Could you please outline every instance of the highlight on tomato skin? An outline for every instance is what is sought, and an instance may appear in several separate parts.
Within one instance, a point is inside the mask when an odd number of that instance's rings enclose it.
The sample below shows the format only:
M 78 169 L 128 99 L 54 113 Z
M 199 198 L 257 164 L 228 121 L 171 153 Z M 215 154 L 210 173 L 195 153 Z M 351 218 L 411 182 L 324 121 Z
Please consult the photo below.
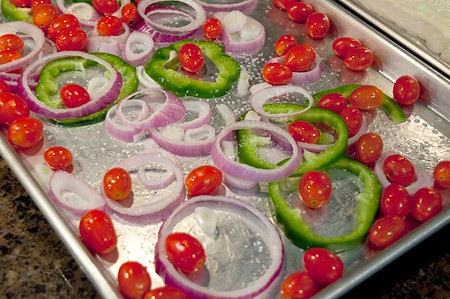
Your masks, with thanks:
M 335 40 L 332 45 L 333 52 L 339 57 L 343 58 L 352 50 L 358 48 L 362 46 L 361 42 L 353 38 L 349 37 L 340 37 Z
M 384 216 L 398 216 L 403 218 L 407 216 L 410 212 L 412 199 L 407 190 L 404 186 L 396 184 L 391 184 L 385 188 L 380 199 L 379 207 L 381 212 Z
M 374 58 L 373 54 L 371 50 L 365 47 L 361 47 L 353 49 L 352 50 L 348 52 L 344 59 L 344 62 L 348 69 L 352 70 L 353 71 L 363 71 L 365 70 L 373 64 Z
M 273 85 L 283 85 L 288 84 L 291 80 L 293 76 L 293 74 L 290 68 L 280 63 L 276 62 L 270 62 L 266 64 L 265 64 L 262 70 L 262 75 L 264 80 L 269 83 Z
M 415 103 L 419 99 L 421 90 L 419 82 L 414 77 L 407 75 L 403 75 L 398 78 L 395 82 L 393 88 L 393 96 L 396 102 L 401 105 L 411 105 Z
M 363 163 L 368 164 L 372 163 L 376 161 L 381 157 L 384 143 L 380 135 L 372 132 L 368 132 L 360 136 L 356 142 L 355 151 L 355 156 L 359 161 Z
M 375 86 L 371 85 L 364 85 L 357 88 L 350 94 L 349 99 L 350 104 L 356 107 L 361 110 L 372 110 L 378 108 L 382 105 L 384 97 L 384 93 L 380 89 Z
M 7 128 L 16 120 L 20 118 L 30 116 L 30 110 L 28 105 L 25 100 L 20 97 L 19 96 L 8 91 L 0 92 L 0 126 L 6 128 Z M 8 85 L 0 87 L 6 90 L 7 87 L 9 91 Z
M 181 67 L 187 71 L 193 73 L 200 71 L 203 67 L 205 61 L 203 53 L 200 47 L 195 44 L 191 43 L 187 43 L 180 47 L 178 53 L 178 57 Z

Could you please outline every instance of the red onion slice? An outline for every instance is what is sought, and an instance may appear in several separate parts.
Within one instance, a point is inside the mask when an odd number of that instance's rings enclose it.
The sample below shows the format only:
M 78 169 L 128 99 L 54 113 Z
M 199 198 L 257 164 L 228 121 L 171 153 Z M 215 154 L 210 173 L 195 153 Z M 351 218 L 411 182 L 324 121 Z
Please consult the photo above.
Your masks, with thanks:
M 284 255 L 284 248 L 280 236 L 272 223 L 263 213 L 253 206 L 235 198 L 223 196 L 198 196 L 190 199 L 176 208 L 162 224 L 155 250 L 155 265 L 156 271 L 163 279 L 167 285 L 172 285 L 180 288 L 187 294 L 189 298 L 204 299 L 208 298 L 227 299 L 274 298 L 273 289 L 281 278 Z M 197 280 L 181 273 L 168 260 L 164 244 L 167 235 L 176 231 L 184 231 L 193 235 L 203 243 L 207 256 L 205 266 L 199 273 L 195 273 Z M 212 238 L 204 232 L 201 223 L 196 222 L 196 212 L 199 208 L 212 210 L 217 218 L 217 238 Z M 249 281 L 230 282 L 228 287 L 222 277 L 225 275 L 229 277 L 244 276 Z M 246 276 L 245 271 L 247 262 L 256 268 L 252 276 Z M 201 281 L 202 274 L 208 275 L 208 280 Z M 261 262 L 251 263 L 254 258 Z M 228 271 L 223 271 L 223 267 L 227 267 Z M 231 251 L 234 255 L 229 257 Z
M 123 59 L 132 65 L 137 66 L 144 64 L 150 58 L 154 48 L 154 43 L 153 38 L 149 35 L 142 32 L 137 31 L 133 31 L 128 37 L 125 43 L 125 47 L 123 53 Z
M 36 26 L 25 21 L 14 21 L 0 24 L 0 36 L 6 34 L 12 34 L 19 35 L 24 34 L 31 37 L 35 44 L 30 52 L 19 59 L 6 63 L 0 65 L 0 72 L 8 72 L 19 68 L 33 61 L 39 54 L 42 50 L 46 39 L 44 33 Z
M 74 175 L 68 173 L 62 170 L 55 171 L 50 180 L 50 197 L 65 209 L 77 215 L 83 215 L 88 211 L 94 209 L 103 209 L 105 205 L 105 202 L 102 195 L 85 182 L 81 180 Z
M 197 114 L 197 117 L 191 120 L 182 122 L 177 122 L 173 123 L 174 126 L 182 128 L 186 130 L 191 129 L 202 127 L 201 126 L 209 124 L 212 118 L 211 113 L 211 107 L 206 101 L 202 100 L 197 100 L 195 101 L 182 101 L 185 108 L 186 112 L 193 113 Z
M 121 51 L 120 46 L 118 42 L 114 37 L 110 36 L 93 36 L 88 39 L 87 51 L 90 53 L 97 52 L 102 52 L 112 54 L 120 57 L 121 55 Z
M 162 43 L 173 43 L 182 40 L 190 38 L 198 31 L 196 30 L 190 32 L 178 34 L 168 33 L 162 32 L 157 30 L 151 26 L 147 24 L 144 20 L 140 19 L 136 25 L 134 26 L 134 30 L 137 31 L 147 34 L 152 37 L 155 42 Z
M 231 1 L 211 1 L 195 0 L 209 12 L 228 11 L 238 10 L 248 14 L 251 10 L 253 10 L 257 5 L 258 0 Z M 213 3 L 216 2 L 218 3 Z

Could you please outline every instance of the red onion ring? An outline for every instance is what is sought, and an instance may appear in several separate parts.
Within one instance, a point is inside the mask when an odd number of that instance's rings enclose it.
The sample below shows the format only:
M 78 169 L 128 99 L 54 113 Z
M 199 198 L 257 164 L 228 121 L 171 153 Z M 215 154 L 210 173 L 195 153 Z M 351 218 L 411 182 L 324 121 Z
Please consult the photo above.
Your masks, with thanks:
M 175 209 L 163 223 L 160 229 L 155 250 L 155 268 L 157 273 L 162 277 L 166 284 L 175 286 L 183 290 L 189 298 L 204 299 L 208 298 L 227 299 L 235 299 L 264 298 L 268 297 L 272 287 L 276 285 L 281 276 L 284 256 L 284 249 L 282 241 L 277 231 L 271 222 L 263 213 L 253 206 L 235 198 L 223 196 L 199 196 L 191 199 L 183 203 Z M 252 283 L 245 287 L 239 289 L 229 290 L 215 290 L 196 283 L 178 271 L 171 263 L 168 259 L 164 247 L 166 237 L 175 230 L 175 226 L 184 219 L 195 213 L 196 208 L 205 208 L 222 213 L 242 215 L 241 219 L 248 224 L 248 229 L 262 238 L 265 245 L 268 249 L 271 262 L 266 271 Z M 206 246 L 207 261 L 205 267 L 208 267 L 208 247 Z M 221 233 L 219 225 L 219 238 Z M 222 250 L 227 251 L 226 247 Z M 220 224 L 220 216 L 218 220 Z
M 161 88 L 161 86 L 148 75 L 145 71 L 143 66 L 141 65 L 136 67 L 136 71 L 139 82 L 144 86 L 148 88 Z
M 269 182 L 281 180 L 294 172 L 299 166 L 301 162 L 302 156 L 294 139 L 288 132 L 272 124 L 259 121 L 251 121 L 245 120 L 243 121 L 237 122 L 225 127 L 218 135 L 211 149 L 211 156 L 216 165 L 226 174 L 245 180 L 256 182 Z M 228 158 L 222 149 L 221 142 L 232 132 L 240 129 L 255 129 L 268 131 L 272 134 L 277 136 L 277 138 L 282 138 L 288 141 L 291 146 L 292 154 L 289 160 L 281 166 L 274 169 L 260 169 L 244 164 L 242 164 Z
M 138 170 L 138 176 L 140 180 L 140 181 L 144 186 L 150 190 L 161 189 L 166 187 L 170 184 L 175 181 L 176 177 L 172 169 L 167 169 L 167 171 L 160 180 L 155 182 L 155 181 L 149 179 L 146 174 L 145 171 L 145 167 L 139 167 Z
M 36 26 L 25 21 L 14 21 L 0 24 L 0 35 L 9 34 L 14 34 L 16 35 L 25 34 L 33 39 L 35 44 L 31 51 L 27 54 L 21 58 L 4 64 L 0 64 L 0 72 L 7 72 L 18 69 L 34 60 L 39 54 L 42 50 L 46 39 L 44 33 Z
M 68 211 L 72 212 L 77 215 L 83 215 L 88 211 L 94 209 L 103 209 L 105 205 L 105 202 L 101 194 L 94 189 L 85 182 L 81 180 L 74 175 L 68 173 L 62 170 L 55 171 L 50 180 L 50 198 Z M 66 196 L 69 192 L 75 195 L 75 197 Z
M 203 100 L 197 100 L 193 101 L 184 101 L 182 102 L 185 108 L 186 112 L 195 113 L 197 114 L 197 117 L 189 121 L 181 122 L 176 122 L 172 125 L 178 127 L 185 129 L 183 130 L 198 128 L 204 125 L 209 124 L 212 118 L 211 113 L 211 107 L 207 101 Z
M 97 22 L 102 17 L 93 6 L 87 3 L 77 2 L 79 3 L 73 3 L 66 7 L 64 0 L 55 0 L 56 5 L 60 11 L 64 14 L 72 14 L 77 17 L 82 28 L 88 31 L 95 30 Z
M 121 56 L 121 52 L 120 45 L 115 37 L 109 36 L 93 36 L 88 39 L 87 50 L 89 53 L 98 52 L 102 52 L 112 54 L 120 57 Z
M 405 187 L 411 197 L 414 195 L 416 191 L 424 187 L 434 187 L 434 180 L 432 176 L 422 169 L 417 167 L 413 164 L 414 168 L 416 177 L 413 183 Z M 386 158 L 396 153 L 393 151 L 385 151 L 376 162 L 374 166 L 374 172 L 378 179 L 383 189 L 391 184 L 387 178 L 383 171 L 383 165 Z
M 150 58 L 154 48 L 154 43 L 153 38 L 149 35 L 139 31 L 133 31 L 128 37 L 125 43 L 125 49 L 124 47 L 122 58 L 130 64 L 134 66 L 138 66 L 144 64 Z
M 303 72 L 293 72 L 293 76 L 289 83 L 293 83 L 291 84 L 311 83 L 317 81 L 322 75 L 324 67 L 321 57 L 316 53 L 315 58 L 314 64 L 313 68 L 307 71 Z M 279 56 L 281 57 L 276 57 L 269 60 L 268 62 L 278 62 L 282 64 L 284 64 L 285 58 L 285 56 Z
M 119 46 L 121 51 L 122 50 L 125 48 L 126 39 L 127 40 L 131 32 L 130 28 L 126 23 L 122 22 L 122 31 L 119 35 L 113 36 L 100 36 L 98 30 L 96 29 L 92 31 L 90 38 L 103 37 L 108 37 L 114 39 Z
M 58 120 L 83 117 L 91 114 L 105 108 L 116 100 L 120 92 L 122 84 L 122 77 L 118 71 L 110 64 L 104 60 L 93 55 L 87 53 L 76 51 L 63 51 L 46 56 L 28 66 L 23 72 L 19 80 L 19 86 L 18 95 L 22 97 L 27 103 L 31 111 L 42 115 L 48 118 Z M 56 109 L 48 106 L 37 98 L 29 86 L 29 77 L 39 72 L 45 64 L 53 60 L 66 57 L 80 57 L 94 61 L 103 66 L 110 74 L 109 82 L 102 87 L 102 90 L 97 90 L 95 95 L 91 95 L 91 101 L 85 104 L 75 108 Z
M 186 39 L 190 38 L 198 31 L 196 30 L 190 32 L 179 34 L 166 33 L 159 31 L 155 29 L 151 26 L 147 24 L 144 20 L 140 19 L 134 27 L 134 30 L 137 31 L 147 34 L 152 37 L 155 42 L 162 43 L 172 43 Z
M 254 0 L 245 0 L 240 2 L 232 1 L 228 1 L 233 3 L 224 3 L 227 1 L 215 1 L 218 2 L 222 2 L 220 3 L 210 3 L 211 1 L 207 2 L 200 0 L 195 0 L 208 11 L 210 12 L 225 11 L 230 11 L 237 10 L 241 11 L 245 13 L 248 13 L 256 7 L 258 1 Z

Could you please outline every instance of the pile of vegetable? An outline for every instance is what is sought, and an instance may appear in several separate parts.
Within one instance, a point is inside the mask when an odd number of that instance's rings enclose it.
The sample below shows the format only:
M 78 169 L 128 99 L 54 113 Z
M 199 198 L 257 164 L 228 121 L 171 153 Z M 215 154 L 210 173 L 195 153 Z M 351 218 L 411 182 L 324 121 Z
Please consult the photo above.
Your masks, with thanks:
M 160 224 L 154 251 L 154 269 L 166 286 L 154 286 L 145 261 L 127 260 L 116 271 L 119 292 L 126 298 L 273 298 L 308 298 L 346 274 L 340 253 L 367 242 L 381 250 L 408 233 L 407 216 L 418 224 L 429 220 L 442 210 L 441 189 L 450 188 L 450 161 L 445 160 L 436 165 L 432 176 L 414 165 L 406 155 L 385 150 L 382 137 L 371 129 L 372 116 L 381 109 L 393 126 L 406 122 L 404 108 L 420 98 L 420 84 L 408 74 L 397 79 L 392 90 L 393 98 L 374 85 L 347 84 L 311 93 L 307 85 L 323 78 L 325 58 L 310 44 L 329 38 L 330 18 L 304 2 L 289 0 L 270 2 L 270 8 L 285 12 L 290 22 L 305 24 L 308 38 L 299 39 L 289 33 L 279 36 L 272 45 L 267 38 L 265 25 L 250 16 L 258 1 L 212 4 L 207 1 L 117 1 L 98 0 L 74 2 L 39 0 L 1 0 L 2 15 L 10 22 L 0 24 L 0 124 L 18 153 L 32 150 L 41 162 L 33 165 L 35 174 L 46 187 L 52 202 L 77 220 L 81 241 L 101 259 L 118 253 L 122 236 L 117 231 L 118 219 L 139 223 L 146 218 Z M 97 181 L 85 180 L 77 163 L 77 147 L 51 143 L 44 135 L 55 127 L 66 132 L 98 126 L 112 144 L 144 148 L 139 153 L 113 159 Z M 339 37 L 333 41 L 332 50 L 351 72 L 368 72 L 373 62 L 373 52 L 352 37 Z M 285 241 L 301 248 L 303 267 L 292 273 L 284 273 Z M 247 69 L 255 66 L 242 64 L 242 56 L 257 56 L 263 48 L 271 54 L 254 76 Z M 246 202 L 246 195 L 256 193 L 267 199 L 261 208 Z M 231 281 L 223 281 L 225 267 L 233 273 Z M 233 99 L 245 101 L 235 110 Z

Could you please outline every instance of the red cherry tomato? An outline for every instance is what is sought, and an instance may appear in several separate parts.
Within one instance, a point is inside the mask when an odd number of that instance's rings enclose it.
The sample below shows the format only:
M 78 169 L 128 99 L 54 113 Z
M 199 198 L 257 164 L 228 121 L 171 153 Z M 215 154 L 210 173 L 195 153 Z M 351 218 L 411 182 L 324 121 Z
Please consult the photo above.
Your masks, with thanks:
M 201 242 L 191 235 L 187 233 L 177 232 L 168 235 L 165 240 L 165 248 L 169 261 L 178 269 L 184 273 L 190 273 L 195 272 L 199 270 L 204 266 L 206 259 L 206 255 L 205 251 Z
M 372 225 L 369 234 L 369 239 L 371 243 L 380 248 L 384 248 L 392 244 L 398 240 L 405 235 L 407 231 L 407 227 L 406 223 L 404 219 L 398 216 L 383 216 L 375 221 Z
M 222 23 L 221 22 L 218 18 L 214 17 L 209 17 L 204 24 L 203 28 L 205 36 L 207 39 L 214 40 L 219 39 L 223 31 Z
M 132 27 L 133 26 L 137 23 L 140 17 L 136 6 L 134 3 L 128 3 L 124 5 L 121 11 L 121 17 L 124 23 L 125 22 L 127 24 Z
M 398 78 L 395 83 L 393 87 L 393 95 L 395 100 L 401 105 L 410 105 L 417 101 L 420 95 L 420 85 L 418 81 L 414 78 L 407 75 L 405 75 Z
M 287 276 L 283 281 L 280 292 L 282 299 L 306 299 L 311 297 L 321 290 L 322 286 L 311 277 L 308 272 L 303 271 L 295 272 Z
M 108 170 L 105 174 L 103 178 L 103 188 L 107 197 L 113 200 L 122 200 L 129 196 L 131 192 L 132 188 L 132 180 L 130 175 L 128 171 L 119 167 L 115 167 Z
M 357 48 L 362 47 L 362 43 L 357 40 L 349 37 L 342 37 L 335 40 L 332 45 L 333 52 L 339 57 L 344 58 L 348 53 L 350 51 Z
M 90 96 L 89 94 L 83 86 L 77 84 L 71 83 L 63 86 L 60 91 L 60 96 L 64 104 L 67 108 L 73 108 L 78 107 L 90 101 Z
M 378 88 L 374 86 L 370 85 L 364 85 L 357 88 L 350 94 L 349 99 L 350 104 L 361 110 L 372 110 L 380 107 L 383 101 L 384 97 L 384 93 Z
M 72 158 L 72 153 L 67 149 L 63 147 L 59 146 L 53 146 L 45 151 L 44 154 L 44 159 L 49 166 L 53 169 L 64 169 L 68 167 L 72 164 L 73 156 Z
M 305 22 L 308 17 L 314 10 L 312 6 L 306 3 L 302 2 L 291 2 L 287 4 L 286 8 L 286 12 L 288 16 L 288 18 L 295 22 L 299 22 L 301 23 Z
M 18 52 L 21 52 L 23 48 L 24 44 L 23 40 L 17 35 L 15 34 L 5 34 L 1 36 L 0 37 L 0 51 L 11 50 Z
M 286 55 L 285 60 L 285 65 L 290 68 L 294 72 L 300 72 L 309 70 L 314 63 L 316 55 L 315 49 L 308 45 L 297 45 L 289 50 Z
M 331 196 L 332 192 L 332 184 L 330 179 L 328 175 L 323 172 L 319 171 L 307 171 L 301 178 L 299 184 L 298 191 L 301 199 L 303 203 L 307 206 L 311 208 L 318 208 L 322 207 L 327 204 Z
M 31 0 L 10 0 L 12 4 L 16 7 L 21 8 L 30 8 L 31 6 Z
M 0 126 L 4 127 L 8 127 L 17 119 L 24 117 L 28 117 L 30 114 L 30 110 L 26 102 L 20 97 L 10 92 L 0 92 Z
M 115 230 L 114 225 L 110 217 L 104 211 L 98 210 L 91 210 L 84 215 L 81 219 L 79 225 L 79 230 L 81 238 L 84 244 L 95 252 L 99 254 L 106 254 L 111 252 L 115 250 L 117 245 L 117 236 Z
M 19 52 L 12 50 L 6 50 L 0 52 L 0 64 L 6 64 L 11 62 L 22 58 L 23 56 Z M 8 72 L 16 73 L 20 73 L 21 71 L 20 67 L 19 69 L 14 70 Z
M 307 18 L 305 24 L 307 29 L 308 35 L 308 36 L 314 39 L 321 39 L 325 37 L 328 33 L 330 28 L 330 21 L 328 17 L 325 13 L 319 12 L 312 12 Z
M 292 78 L 293 74 L 290 68 L 280 63 L 276 62 L 269 62 L 263 67 L 262 74 L 264 80 L 269 83 L 275 85 L 283 85 L 289 83 Z
M 388 156 L 385 160 L 383 164 L 383 171 L 387 179 L 392 183 L 401 184 L 399 185 L 408 186 L 413 182 L 415 178 L 415 170 L 413 164 L 405 157 L 399 154 L 395 154 Z
M 362 125 L 363 120 L 363 116 L 360 110 L 353 106 L 348 106 L 342 110 L 340 114 L 340 115 L 344 120 L 348 128 L 349 132 L 349 137 L 353 137 L 360 129 Z
M 384 189 L 382 195 L 380 199 L 380 205 L 379 203 L 381 213 L 385 216 L 398 216 L 403 218 L 410 212 L 411 204 L 411 197 L 405 187 L 401 185 L 395 184 L 391 184 Z
M 382 153 L 383 149 L 383 141 L 380 135 L 372 132 L 368 132 L 360 136 L 356 142 L 355 153 L 356 158 L 361 162 L 367 164 L 372 163 L 379 159 Z
M 52 4 L 51 0 L 32 0 L 31 3 L 31 9 L 33 13 L 34 11 L 39 5 L 44 4 Z
M 8 136 L 10 141 L 15 145 L 22 148 L 27 148 L 31 147 L 35 145 L 42 139 L 43 135 L 43 125 L 41 121 L 33 117 L 22 117 L 17 119 L 9 126 L 8 131 Z
M 273 0 L 273 4 L 277 7 L 282 10 L 286 10 L 287 5 L 292 2 L 296 2 L 298 0 Z
M 10 92 L 10 89 L 8 84 L 2 79 L 0 79 L 0 93 L 9 92 Z M 1 119 L 3 118 L 0 118 L 0 120 Z M 1 123 L 1 120 L 0 121 Z
M 334 253 L 325 249 L 321 248 L 311 248 L 306 250 L 303 257 L 303 264 L 308 273 L 311 278 L 320 283 L 327 285 L 332 283 L 342 277 L 344 265 L 341 259 Z
M 101 14 L 104 15 L 111 15 L 119 9 L 119 4 L 117 0 L 92 0 L 92 4 L 97 11 Z
M 297 41 L 295 37 L 289 34 L 284 34 L 278 38 L 274 45 L 275 51 L 278 56 L 282 56 L 286 55 L 288 51 L 297 45 Z
M 80 28 L 80 24 L 78 18 L 71 14 L 62 14 L 53 19 L 49 26 L 47 33 L 47 37 L 54 41 L 55 41 L 58 35 L 64 30 L 70 28 Z
M 178 57 L 181 65 L 186 71 L 194 73 L 202 69 L 204 62 L 204 56 L 202 51 L 198 45 L 191 43 L 186 43 L 179 49 L 178 53 Z
M 60 51 L 79 51 L 83 50 L 87 46 L 88 40 L 86 32 L 80 28 L 67 28 L 62 31 L 57 37 L 55 41 L 55 44 L 59 52 Z
M 57 7 L 52 5 L 53 4 L 41 4 L 34 9 L 33 14 L 33 23 L 45 32 L 46 32 L 54 18 L 56 18 L 60 13 Z
M 413 218 L 420 222 L 425 222 L 427 221 L 439 213 L 442 209 L 442 196 L 438 190 L 432 187 L 425 187 L 418 190 L 412 197 L 411 214 Z
M 171 286 L 165 286 L 157 288 L 156 288 L 147 292 L 143 298 L 144 299 L 188 299 L 187 295 L 181 290 L 175 287 Z
M 435 167 L 433 173 L 434 180 L 436 185 L 443 188 L 450 188 L 450 160 L 446 160 L 439 162 Z
M 122 31 L 123 27 L 122 26 L 122 20 L 119 18 L 115 16 L 103 16 L 97 23 L 97 30 L 100 36 L 115 36 L 119 35 Z
M 215 194 L 213 193 L 217 192 L 221 185 L 223 180 L 223 175 L 221 171 L 217 167 L 210 165 L 204 165 L 196 168 L 191 171 L 187 176 L 185 182 L 185 186 L 187 191 L 191 196 L 206 195 Z
M 355 71 L 362 71 L 366 69 L 372 65 L 373 61 L 373 53 L 368 49 L 364 47 L 361 47 L 350 50 L 345 57 L 344 62 L 348 69 Z
M 307 143 L 314 144 L 318 142 L 320 138 L 320 132 L 318 128 L 314 125 L 308 122 L 302 121 L 294 121 L 289 125 L 288 130 L 289 132 L 293 137 L 296 141 Z
M 119 269 L 118 274 L 118 285 L 120 293 L 127 299 L 141 299 L 147 291 L 149 291 L 151 287 L 151 279 L 148 273 L 146 268 L 138 262 L 133 261 L 129 261 L 122 264 Z
M 336 93 L 330 93 L 325 95 L 320 99 L 319 100 L 317 105 L 320 109 L 321 108 L 327 109 L 339 114 L 347 107 L 347 100 L 342 94 Z

